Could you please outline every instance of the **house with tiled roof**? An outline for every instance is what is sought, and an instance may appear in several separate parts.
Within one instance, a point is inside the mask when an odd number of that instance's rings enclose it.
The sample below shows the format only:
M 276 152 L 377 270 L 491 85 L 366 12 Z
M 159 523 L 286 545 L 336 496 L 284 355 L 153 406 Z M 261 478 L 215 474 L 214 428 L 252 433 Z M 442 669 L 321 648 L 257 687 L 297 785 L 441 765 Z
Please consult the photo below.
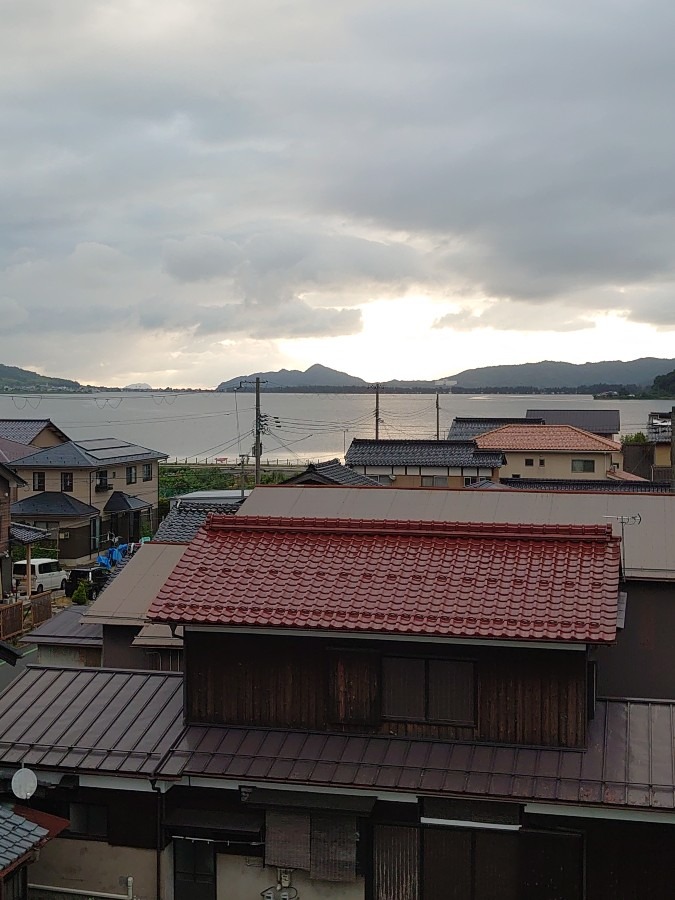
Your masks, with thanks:
M 562 479 L 570 478 L 595 479 L 605 479 L 616 469 L 622 469 L 621 444 L 569 425 L 510 424 L 475 437 L 476 446 L 484 452 L 501 450 L 507 459 L 499 475 L 508 478 L 528 477 Z
M 501 449 L 483 449 L 473 440 L 386 440 L 354 439 L 347 450 L 345 461 L 348 467 L 385 485 L 407 488 L 412 487 L 464 487 L 482 478 L 497 480 L 505 459 Z
M 39 449 L 12 461 L 12 468 L 24 479 L 25 485 L 15 493 L 11 511 L 13 520 L 49 530 L 58 541 L 60 559 L 66 564 L 74 565 L 92 558 L 116 540 L 122 543 L 138 541 L 144 529 L 151 533 L 157 525 L 159 498 L 159 461 L 166 458 L 166 454 L 115 438 L 96 438 L 80 441 L 66 441 Z
M 31 667 L 0 698 L 0 769 L 26 756 L 45 789 L 34 805 L 57 816 L 77 812 L 78 828 L 43 851 L 33 874 L 36 883 L 110 893 L 132 875 L 134 896 L 178 899 L 299 896 L 304 900 L 407 900 L 446 895 L 468 900 L 571 900 L 668 896 L 672 879 L 669 852 L 675 809 L 675 703 L 597 696 L 597 667 L 625 628 L 620 538 L 608 523 L 584 525 L 433 520 L 414 514 L 459 496 L 480 505 L 522 492 L 420 491 L 280 486 L 259 491 L 263 502 L 303 505 L 326 493 L 333 507 L 342 495 L 364 511 L 368 498 L 389 517 L 211 516 L 187 547 L 175 547 L 173 564 L 158 573 L 145 621 L 184 634 L 185 673 Z M 74 875 L 86 849 L 87 866 Z M 406 517 L 391 515 L 398 502 Z
M 324 462 L 310 463 L 305 470 L 284 480 L 281 484 L 288 485 L 310 484 L 315 485 L 337 485 L 359 487 L 367 487 L 380 486 L 380 481 L 361 474 L 348 466 L 342 464 L 335 458 Z
M 24 485 L 24 481 L 8 466 L 0 462 L 0 599 L 4 598 L 12 590 L 12 563 L 10 557 L 11 523 L 10 518 L 11 494 Z
M 69 440 L 67 435 L 49 419 L 0 419 L 0 438 L 31 446 L 38 449 L 55 446 Z

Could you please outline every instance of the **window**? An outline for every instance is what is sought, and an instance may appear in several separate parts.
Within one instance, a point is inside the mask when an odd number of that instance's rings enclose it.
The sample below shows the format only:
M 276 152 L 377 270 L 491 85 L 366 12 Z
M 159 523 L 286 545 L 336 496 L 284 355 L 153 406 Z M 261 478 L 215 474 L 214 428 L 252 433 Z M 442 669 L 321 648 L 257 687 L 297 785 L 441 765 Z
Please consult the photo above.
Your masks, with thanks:
M 96 488 L 102 490 L 106 490 L 108 487 L 108 470 L 99 470 L 96 474 Z
M 152 467 L 152 463 L 143 464 L 142 479 L 144 482 L 151 481 L 153 477 Z
M 401 657 L 385 657 L 382 661 L 382 718 L 426 722 L 440 722 L 471 726 L 476 724 L 474 677 L 474 663 L 469 661 L 411 658 Z
M 525 458 L 524 463 L 526 467 L 533 467 L 534 465 L 534 459 L 532 458 Z
M 61 472 L 61 492 L 73 492 L 73 472 Z
M 27 888 L 27 865 L 13 872 L 2 881 L 2 894 L 3 900 L 24 900 L 28 897 Z
M 215 857 L 213 843 L 206 841 L 192 841 L 188 839 L 176 838 L 174 842 L 174 894 L 175 900 L 215 900 L 216 892 Z
M 538 463 L 539 463 L 539 467 L 544 467 L 545 465 L 545 458 L 539 458 Z
M 33 472 L 33 491 L 45 491 L 45 472 Z
M 98 839 L 108 839 L 108 824 L 107 807 L 103 805 L 80 803 L 69 803 L 69 816 L 70 824 L 68 830 L 68 835 Z
M 591 459 L 573 459 L 571 462 L 571 471 L 574 473 L 593 473 L 595 470 L 595 461 Z
M 474 484 L 478 483 L 480 477 L 476 476 L 465 476 L 464 479 L 464 486 L 467 487 Z
M 90 520 L 90 548 L 92 552 L 100 548 L 101 538 L 101 517 L 95 517 Z
M 421 476 L 421 487 L 448 487 L 448 477 L 439 475 L 427 475 L 425 476 Z
M 135 484 L 137 480 L 137 466 L 126 466 L 126 484 Z

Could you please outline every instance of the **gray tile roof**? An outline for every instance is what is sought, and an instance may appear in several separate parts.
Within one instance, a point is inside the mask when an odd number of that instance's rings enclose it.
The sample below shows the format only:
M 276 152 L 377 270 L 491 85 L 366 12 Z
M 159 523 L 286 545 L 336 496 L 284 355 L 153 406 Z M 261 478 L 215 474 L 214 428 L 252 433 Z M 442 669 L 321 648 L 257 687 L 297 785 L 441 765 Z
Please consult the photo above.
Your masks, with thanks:
M 486 433 L 509 424 L 543 424 L 543 420 L 528 419 L 521 417 L 455 417 L 447 436 L 448 440 L 457 440 L 464 441 L 471 440 L 478 435 Z
M 63 469 L 88 468 L 106 468 L 107 466 L 132 464 L 136 462 L 156 460 L 166 458 L 166 454 L 113 438 L 75 442 L 71 441 L 55 446 L 43 449 L 21 459 L 13 460 L 13 466 L 19 469 L 23 468 L 40 469 L 52 468 Z
M 557 408 L 553 409 L 528 409 L 525 414 L 528 420 L 543 418 L 546 425 L 570 425 L 595 434 L 606 436 L 611 436 L 620 432 L 620 411 L 603 409 L 568 409 Z
M 50 645 L 84 647 L 102 647 L 102 626 L 83 621 L 84 606 L 73 605 L 66 608 L 30 632 L 22 638 L 21 642 L 42 645 Z
M 10 523 L 10 539 L 17 543 L 24 544 L 31 544 L 43 540 L 49 536 L 49 532 L 39 528 L 19 523 Z
M 170 511 L 166 517 L 160 524 L 153 538 L 153 542 L 189 543 L 204 524 L 209 514 L 214 513 L 222 515 L 234 515 L 241 506 L 241 501 L 233 503 L 202 503 L 180 500 Z
M 45 428 L 50 427 L 65 438 L 67 436 L 49 419 L 0 419 L 0 437 L 6 438 L 12 441 L 24 444 L 30 444 Z
M 581 479 L 548 479 L 500 478 L 500 484 L 506 487 L 524 490 L 549 491 L 572 491 L 595 492 L 665 494 L 670 493 L 669 482 L 636 481 L 608 479 L 589 480 Z
M 16 474 L 12 469 L 0 462 L 0 478 L 1 478 L 11 485 L 20 486 L 24 486 L 28 483 Z
M 45 491 L 13 503 L 11 507 L 11 514 L 13 518 L 20 517 L 33 517 L 38 519 L 49 518 L 88 517 L 99 516 L 99 510 L 66 493 L 50 491 Z
M 411 466 L 483 468 L 494 468 L 503 465 L 504 456 L 501 451 L 486 451 L 478 450 L 474 442 L 423 440 L 380 440 L 354 439 L 346 454 L 346 461 L 349 466 Z
M 104 508 L 105 512 L 115 513 L 122 512 L 145 509 L 151 506 L 151 503 L 129 495 L 121 491 L 114 491 L 110 496 Z
M 17 813 L 7 804 L 0 804 L 0 870 L 6 869 L 48 838 L 49 833 L 47 829 L 32 822 Z
M 336 458 L 325 462 L 311 463 L 303 472 L 284 480 L 283 484 L 334 484 L 352 486 L 380 487 L 379 482 L 367 476 L 355 472 L 347 466 L 343 465 Z
M 25 763 L 29 767 L 147 777 L 154 772 L 160 760 L 178 738 L 183 728 L 183 680 L 180 674 L 51 667 L 28 667 L 0 696 L 0 767 L 7 768 Z

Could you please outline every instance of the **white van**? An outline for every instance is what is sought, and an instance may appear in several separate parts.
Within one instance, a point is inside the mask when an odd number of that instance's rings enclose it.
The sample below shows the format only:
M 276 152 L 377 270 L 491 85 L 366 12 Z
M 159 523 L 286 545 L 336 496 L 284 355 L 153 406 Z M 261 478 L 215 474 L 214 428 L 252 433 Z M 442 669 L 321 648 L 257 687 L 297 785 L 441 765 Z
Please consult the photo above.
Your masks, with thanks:
M 59 561 L 51 558 L 36 558 L 31 560 L 31 573 L 32 577 L 31 592 L 38 593 L 48 590 L 65 590 L 67 572 L 61 568 Z M 26 568 L 27 560 L 13 563 L 13 582 L 18 580 L 20 590 L 25 593 L 26 583 Z

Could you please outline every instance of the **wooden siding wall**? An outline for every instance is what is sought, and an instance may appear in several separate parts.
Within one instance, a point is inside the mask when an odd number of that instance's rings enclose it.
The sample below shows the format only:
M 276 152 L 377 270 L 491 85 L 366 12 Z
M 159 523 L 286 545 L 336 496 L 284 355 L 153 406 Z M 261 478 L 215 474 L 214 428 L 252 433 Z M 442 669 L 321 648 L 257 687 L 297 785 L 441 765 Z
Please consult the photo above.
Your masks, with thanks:
M 401 736 L 569 747 L 585 746 L 587 711 L 586 682 L 586 655 L 580 651 L 503 649 L 360 641 L 331 645 L 324 639 L 214 634 L 188 631 L 185 638 L 186 712 L 190 723 L 238 724 L 389 734 Z M 385 655 L 474 660 L 477 726 L 382 720 L 380 705 L 381 658 Z

